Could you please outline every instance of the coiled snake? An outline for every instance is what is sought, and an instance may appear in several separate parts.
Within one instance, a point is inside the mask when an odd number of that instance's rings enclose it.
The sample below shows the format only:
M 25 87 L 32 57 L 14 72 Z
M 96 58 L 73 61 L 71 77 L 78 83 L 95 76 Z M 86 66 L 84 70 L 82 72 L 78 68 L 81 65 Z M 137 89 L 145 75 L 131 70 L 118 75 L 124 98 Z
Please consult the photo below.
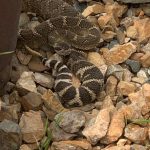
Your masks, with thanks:
M 54 68 L 57 72 L 55 84 L 55 90 L 58 94 L 61 100 L 64 105 L 75 106 L 81 106 L 88 103 L 92 102 L 100 91 L 102 87 L 103 83 L 103 76 L 100 70 L 95 66 L 91 63 L 86 60 L 82 52 L 79 51 L 84 51 L 94 49 L 100 41 L 100 33 L 99 28 L 95 26 L 89 22 L 77 11 L 71 6 L 67 3 L 61 0 L 23 0 L 23 9 L 26 11 L 34 12 L 43 18 L 46 21 L 44 21 L 33 29 L 25 29 L 21 30 L 19 34 L 20 38 L 24 40 L 27 44 L 32 43 L 33 40 L 37 42 L 40 46 L 46 44 L 54 47 L 55 51 L 59 54 L 64 56 L 69 55 L 69 60 L 68 58 L 69 65 L 69 69 L 66 65 L 59 61 L 54 59 L 44 59 L 44 64 L 50 68 Z M 81 82 L 81 86 L 77 88 L 72 85 L 72 72 L 79 78 Z

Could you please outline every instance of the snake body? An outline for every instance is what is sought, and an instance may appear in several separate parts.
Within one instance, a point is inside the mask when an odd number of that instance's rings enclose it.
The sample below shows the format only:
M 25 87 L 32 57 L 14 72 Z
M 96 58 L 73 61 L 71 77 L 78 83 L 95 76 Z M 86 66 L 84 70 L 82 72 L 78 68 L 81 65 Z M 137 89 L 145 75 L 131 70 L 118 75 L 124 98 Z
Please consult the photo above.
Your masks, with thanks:
M 100 40 L 100 33 L 99 28 L 95 26 L 89 22 L 82 15 L 66 2 L 62 0 L 23 0 L 23 9 L 26 11 L 34 12 L 40 16 L 45 20 L 33 29 L 25 29 L 21 30 L 19 34 L 21 38 L 26 42 L 32 43 L 33 40 L 37 41 L 38 44 L 47 44 L 54 47 L 56 52 L 61 55 L 69 55 L 70 70 L 66 65 L 59 61 L 54 59 L 51 59 L 44 61 L 44 64 L 50 68 L 54 68 L 57 72 L 55 84 L 55 90 L 58 94 L 63 104 L 71 106 L 81 106 L 94 100 L 101 89 L 103 84 L 103 76 L 100 70 L 95 66 L 91 63 L 86 60 L 82 53 L 81 53 L 76 50 L 80 50 L 84 51 L 92 49 L 96 47 Z M 72 85 L 72 72 L 79 78 L 81 82 L 81 86 L 77 88 Z

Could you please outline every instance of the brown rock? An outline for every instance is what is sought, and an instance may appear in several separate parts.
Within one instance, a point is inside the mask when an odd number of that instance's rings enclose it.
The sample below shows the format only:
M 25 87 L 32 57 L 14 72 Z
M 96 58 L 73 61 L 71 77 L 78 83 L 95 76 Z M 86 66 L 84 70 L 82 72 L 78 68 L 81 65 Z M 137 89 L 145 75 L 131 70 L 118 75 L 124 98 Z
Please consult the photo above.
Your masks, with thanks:
M 70 150 L 70 148 L 73 150 L 92 150 L 92 148 L 90 144 L 85 140 L 81 140 L 79 141 L 67 141 L 53 142 L 51 148 L 51 150 L 57 150 L 55 149 L 60 150 Z
M 32 57 L 32 58 L 28 65 L 29 69 L 33 71 L 41 72 L 46 70 L 48 68 L 42 64 L 41 60 L 37 57 Z
M 17 51 L 17 56 L 21 64 L 25 65 L 29 65 L 28 64 L 30 61 L 32 57 L 32 55 L 28 55 L 24 53 L 20 52 L 22 51 Z
M 131 82 L 121 81 L 118 83 L 117 90 L 118 90 L 118 94 L 120 94 L 126 96 L 127 96 L 131 93 L 135 92 L 136 88 L 135 84 Z
M 97 117 L 91 120 L 92 124 L 90 123 L 89 123 L 90 125 L 84 128 L 84 130 L 82 132 L 84 136 L 88 139 L 88 142 L 89 140 L 91 144 L 95 145 L 100 139 L 106 135 L 108 128 L 108 127 L 110 120 L 110 116 L 109 112 L 110 113 L 109 109 L 103 109 L 98 113 Z
M 112 64 L 110 65 L 114 64 L 118 64 L 123 62 L 128 59 L 131 55 L 133 53 L 136 51 L 136 46 L 131 43 L 129 43 L 122 45 L 118 45 L 114 47 L 108 51 L 105 47 L 105 49 L 102 49 L 103 53 L 103 55 L 108 65 L 109 63 L 109 65 Z
M 39 110 L 40 109 L 42 104 L 41 95 L 37 93 L 29 92 L 28 94 L 22 97 L 21 102 L 22 106 L 25 111 L 34 110 Z
M 138 39 L 140 43 L 144 43 L 143 42 L 145 43 L 148 39 L 150 36 L 150 19 L 149 18 L 146 18 L 142 19 L 135 19 L 134 22 L 134 26 L 138 32 Z
M 116 95 L 117 85 L 118 81 L 114 76 L 110 76 L 107 80 L 106 85 L 106 94 L 111 96 L 115 96 Z
M 24 144 L 22 145 L 21 146 L 19 150 L 33 150 L 29 147 L 27 146 L 29 145 Z
M 104 4 L 102 4 L 98 3 L 100 4 L 95 4 L 87 7 L 83 12 L 82 14 L 85 18 L 86 17 L 92 14 L 96 14 L 103 13 L 105 9 L 103 5 Z
M 54 94 L 51 90 L 49 90 L 45 92 L 42 96 L 42 98 L 46 108 L 55 112 L 58 113 L 66 111 L 68 111 L 68 109 L 64 108 L 60 102 L 59 100 Z
M 140 63 L 141 62 L 143 67 L 150 67 L 150 52 L 145 53 L 140 59 Z
M 113 146 L 109 147 L 108 145 L 108 148 L 100 149 L 103 150 L 131 150 L 130 147 L 130 145 L 127 145 L 123 146 Z
M 125 124 L 124 115 L 122 111 L 119 110 L 117 111 L 113 114 L 112 118 L 107 134 L 101 141 L 101 143 L 108 143 L 106 144 L 111 143 L 117 141 L 119 137 L 123 134 L 123 130 L 125 126 Z
M 148 131 L 146 127 L 141 127 L 138 125 L 132 124 L 128 124 L 125 129 L 125 131 L 124 136 L 133 142 L 137 143 L 141 143 L 142 144 L 146 139 L 148 134 L 147 130 Z
M 19 125 L 21 129 L 21 132 L 23 136 L 23 140 L 27 143 L 34 143 L 40 140 L 41 140 L 44 135 L 44 125 L 41 117 L 41 113 L 40 112 L 30 111 L 31 112 L 26 112 L 22 114 Z
M 121 5 L 116 2 L 112 3 L 114 4 L 106 4 L 105 7 L 105 12 L 108 14 L 112 14 L 116 16 L 116 17 L 120 17 L 126 12 L 127 8 L 127 6 L 125 5 Z
M 130 26 L 128 27 L 126 33 L 127 31 L 127 37 L 134 39 L 137 39 L 138 37 L 138 33 L 136 28 L 134 27 L 136 26 Z

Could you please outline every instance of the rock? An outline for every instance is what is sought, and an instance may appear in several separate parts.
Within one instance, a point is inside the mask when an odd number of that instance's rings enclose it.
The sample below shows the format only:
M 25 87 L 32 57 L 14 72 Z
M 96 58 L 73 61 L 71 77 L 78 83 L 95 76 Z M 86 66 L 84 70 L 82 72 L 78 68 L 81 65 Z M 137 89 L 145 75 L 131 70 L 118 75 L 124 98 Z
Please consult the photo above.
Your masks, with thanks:
M 105 143 L 107 144 L 112 143 L 118 140 L 119 136 L 120 138 L 123 133 L 123 130 L 125 126 L 124 114 L 123 113 L 121 110 L 116 111 L 113 115 L 112 118 L 112 119 L 110 123 L 110 124 L 107 134 L 101 141 L 101 143 Z
M 134 93 L 136 89 L 136 88 L 135 84 L 131 82 L 121 81 L 118 83 L 117 90 L 118 90 L 118 94 L 120 94 L 124 96 L 128 96 L 130 93 Z
M 24 27 L 30 20 L 27 14 L 28 13 L 21 13 L 20 16 L 19 23 L 19 27 Z
M 18 114 L 21 112 L 21 107 L 20 103 L 17 103 L 12 105 L 8 105 L 8 106 L 2 103 L 1 102 L 0 115 L 0 121 L 3 121 L 5 119 L 12 120 L 10 121 L 18 122 L 19 118 Z
M 101 34 L 103 40 L 108 42 L 112 40 L 116 35 L 116 33 L 112 31 L 106 31 L 102 32 L 102 36 Z
M 131 145 L 131 149 L 136 150 L 146 150 L 148 148 L 145 146 L 140 145 L 136 144 L 132 144 L 134 145 Z
M 150 67 L 150 52 L 148 52 L 144 54 L 140 59 L 141 62 L 143 67 Z
M 33 150 L 29 147 L 27 146 L 29 145 L 24 144 L 22 145 L 21 146 L 19 150 Z
M 142 9 L 147 16 L 150 16 L 150 4 L 144 4 L 140 7 L 142 7 Z
M 143 19 L 135 19 L 134 22 L 134 26 L 138 32 L 138 41 L 141 43 L 143 43 L 147 42 L 150 36 L 150 24 L 149 26 L 150 22 L 150 19 L 149 18 L 145 18 Z
M 122 19 L 120 23 L 120 25 L 121 25 L 127 29 L 128 27 L 133 25 L 134 23 L 133 19 L 130 17 L 126 17 Z
M 49 110 L 51 110 L 55 112 L 56 113 L 58 113 L 68 111 L 68 109 L 64 108 L 60 102 L 58 98 L 59 97 L 55 97 L 57 96 L 50 90 L 46 91 L 42 96 L 42 97 L 45 107 Z
M 29 71 L 28 67 L 24 66 L 25 65 L 20 64 L 16 56 L 13 56 L 12 59 L 12 68 L 11 77 L 11 81 L 14 83 L 18 80 L 23 72 L 28 71 Z
M 93 145 L 97 144 L 101 138 L 105 136 L 107 132 L 110 120 L 110 114 L 109 109 L 101 109 L 96 118 L 91 119 L 90 123 L 88 123 L 90 124 L 86 126 L 82 132 L 82 133 L 88 140 Z
M 39 73 L 34 73 L 35 82 L 36 82 L 42 86 L 44 86 L 46 88 L 50 88 L 51 89 L 52 88 L 54 84 L 54 80 L 52 76 L 47 74 Z
M 123 68 L 119 65 L 112 65 L 108 66 L 108 68 L 106 74 L 107 77 L 111 75 L 116 77 L 117 79 L 122 80 L 124 72 Z
M 72 141 L 67 141 L 53 142 L 51 148 L 51 150 L 57 150 L 55 149 L 60 150 L 92 150 L 92 148 L 90 144 L 85 140 L 75 141 L 76 140 Z
M 5 120 L 1 122 L 0 125 L 0 149 L 5 150 L 15 150 L 19 149 L 20 146 L 22 141 L 21 135 L 21 131 L 19 125 L 13 122 L 14 121 L 7 120 Z
M 100 150 L 131 150 L 130 147 L 130 145 L 126 145 L 124 146 L 112 146 L 107 148 L 107 147 L 103 149 Z
M 138 125 L 132 124 L 128 124 L 125 129 L 125 131 L 124 136 L 133 142 L 139 144 L 140 143 L 141 144 L 146 140 L 148 132 L 146 131 L 148 131 L 146 127 L 141 127 Z
M 57 123 L 53 121 L 50 125 L 49 128 L 51 132 L 52 140 L 54 141 L 58 141 L 56 142 L 61 141 L 63 141 L 70 140 L 77 136 L 76 134 L 73 134 L 65 132 L 64 130 L 59 127 Z
M 40 93 L 42 95 L 47 92 L 47 89 L 39 85 L 38 87 L 37 85 L 37 89 L 38 93 Z
M 128 27 L 126 32 L 127 36 L 128 37 L 132 39 L 137 39 L 138 37 L 138 33 L 136 28 L 134 27 L 136 26 L 130 26 Z
M 141 69 L 137 74 L 138 79 L 139 78 L 143 78 L 145 81 L 148 80 L 148 73 L 146 69 Z
M 103 57 L 101 57 L 103 56 L 96 52 L 89 52 L 88 55 L 87 60 L 94 64 L 95 66 L 100 67 L 101 65 L 105 65 L 105 61 Z
M 115 2 L 111 4 L 106 3 L 108 4 L 105 5 L 105 11 L 107 14 L 111 14 L 115 16 L 116 17 L 120 17 L 126 12 L 127 8 L 127 6 L 125 5 L 120 5 L 119 3 Z
M 20 128 L 21 128 L 21 132 L 23 136 L 23 140 L 27 143 L 34 143 L 40 140 L 41 140 L 44 135 L 44 125 L 41 117 L 41 113 L 39 112 L 32 111 L 28 112 L 24 112 L 21 117 L 19 124 Z
M 123 31 L 119 28 L 117 28 L 116 31 L 117 37 L 117 41 L 118 39 L 119 44 L 124 44 L 125 42 L 125 35 Z
M 114 47 L 108 51 L 107 49 L 102 49 L 103 53 L 103 57 L 104 57 L 107 63 L 108 64 L 110 65 L 117 64 L 121 63 L 128 59 L 131 55 L 132 54 L 135 52 L 136 52 L 136 46 L 131 43 L 126 43 L 128 44 L 118 45 Z
M 20 78 L 17 82 L 16 84 L 17 88 L 21 90 L 21 91 L 25 91 L 26 92 L 27 91 L 33 92 L 37 93 L 36 85 L 33 78 L 33 72 L 23 72 Z M 23 93 L 25 93 L 23 92 L 21 92 Z
M 124 69 L 123 77 L 123 81 L 130 82 L 133 76 L 133 75 L 128 69 Z
M 135 0 L 137 1 L 133 0 L 117 0 L 125 3 L 134 3 L 132 4 L 137 3 L 149 3 L 150 1 L 150 0 Z
M 28 65 L 29 69 L 33 71 L 40 72 L 44 71 L 48 68 L 45 66 L 44 66 L 40 59 L 41 58 L 36 57 L 32 57 L 32 58 Z
M 25 95 L 21 98 L 21 102 L 22 106 L 25 111 L 34 110 L 39 110 L 40 109 L 42 104 L 41 95 L 40 95 L 37 93 L 29 92 L 29 93 Z
M 71 111 L 63 112 L 55 116 L 55 122 L 58 122 L 59 127 L 61 127 L 65 132 L 70 133 L 75 133 L 79 131 L 81 127 L 83 127 L 85 123 L 85 116 L 83 112 L 81 111 L 73 110 Z
M 16 54 L 21 64 L 25 65 L 29 65 L 28 64 L 30 61 L 32 57 L 32 55 L 29 55 L 24 53 L 20 51 L 17 51 L 17 54 Z
M 138 61 L 133 60 L 129 59 L 128 59 L 124 62 L 132 69 L 130 70 L 134 73 L 136 73 L 140 70 L 141 66 L 140 62 Z
M 106 94 L 111 96 L 115 96 L 116 94 L 117 86 L 118 80 L 113 76 L 109 76 L 106 83 Z
M 150 43 L 147 43 L 146 45 L 141 48 L 141 51 L 145 53 L 150 52 Z M 144 54 L 142 56 L 145 54 L 141 53 Z
M 89 6 L 83 11 L 82 15 L 85 17 L 86 17 L 92 14 L 97 14 L 105 12 L 103 11 L 105 10 L 103 5 L 99 3 L 100 4 L 96 4 Z

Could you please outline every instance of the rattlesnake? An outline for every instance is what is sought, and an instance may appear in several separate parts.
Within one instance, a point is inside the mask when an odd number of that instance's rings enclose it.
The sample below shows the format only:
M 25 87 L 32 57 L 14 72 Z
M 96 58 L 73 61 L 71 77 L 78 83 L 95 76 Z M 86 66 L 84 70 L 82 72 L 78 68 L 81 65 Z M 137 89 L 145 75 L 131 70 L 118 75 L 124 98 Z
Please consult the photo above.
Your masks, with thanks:
M 81 50 L 84 51 L 94 49 L 100 41 L 100 33 L 99 28 L 95 26 L 89 22 L 77 11 L 71 6 L 67 3 L 62 0 L 23 0 L 23 9 L 26 11 L 34 12 L 43 18 L 45 21 L 40 24 L 33 29 L 24 29 L 19 32 L 19 37 L 27 43 L 32 43 L 33 40 L 38 42 L 39 46 L 46 44 L 53 46 L 56 52 L 61 55 L 69 55 L 69 64 L 71 72 L 65 64 L 54 59 L 44 60 L 44 64 L 50 68 L 56 69 L 57 73 L 55 84 L 55 89 L 61 99 L 62 103 L 67 104 L 71 106 L 81 106 L 94 100 L 100 91 L 103 84 L 103 76 L 99 69 L 92 64 L 86 60 L 82 52 L 78 52 Z M 71 79 L 72 79 L 72 75 L 71 71 L 80 79 L 82 83 L 79 88 L 75 88 L 72 84 Z

